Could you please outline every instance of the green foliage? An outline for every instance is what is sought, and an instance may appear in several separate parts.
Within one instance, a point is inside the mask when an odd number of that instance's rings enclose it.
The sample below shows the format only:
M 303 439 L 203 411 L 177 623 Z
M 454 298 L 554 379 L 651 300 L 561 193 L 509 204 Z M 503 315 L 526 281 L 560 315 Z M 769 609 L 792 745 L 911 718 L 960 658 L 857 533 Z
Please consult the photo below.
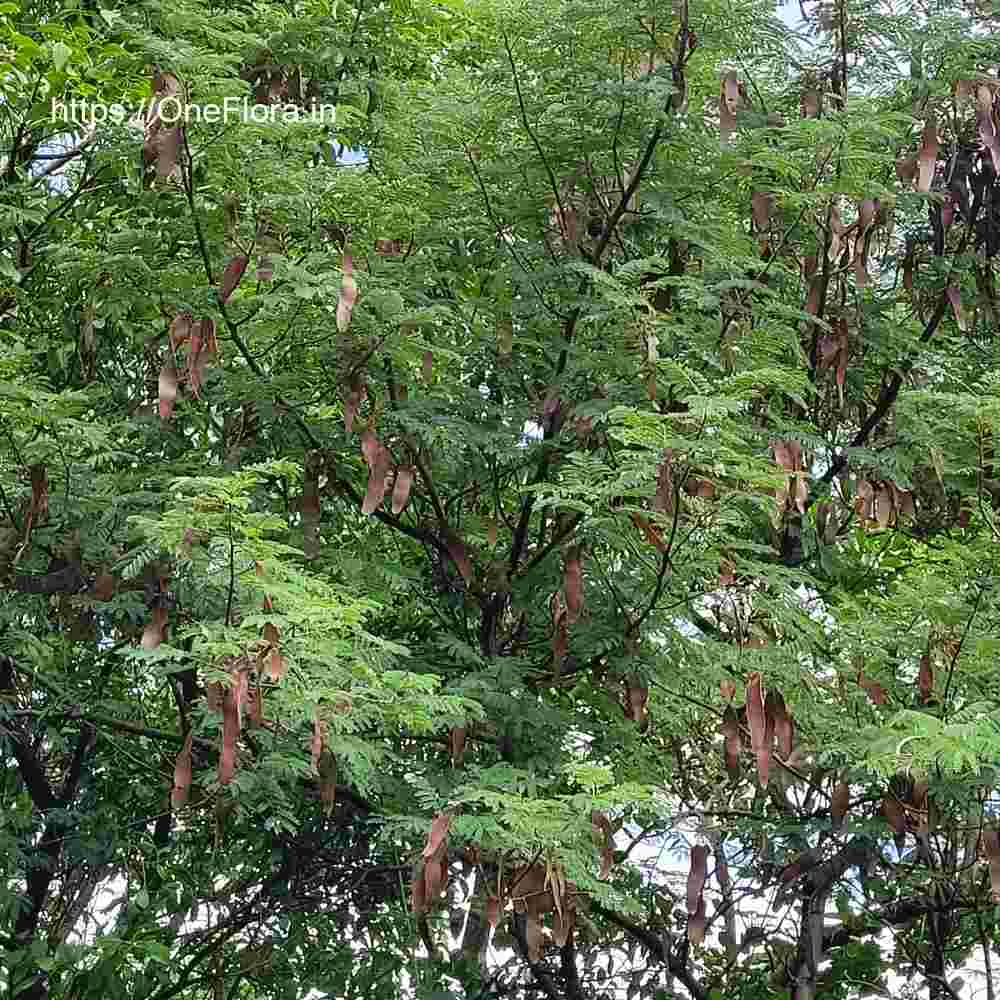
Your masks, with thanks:
M 996 14 L 986 5 L 811 5 L 800 33 L 767 2 L 444 1 L 0 2 L 0 937 L 3 995 L 18 999 L 367 997 L 751 998 L 973 995 L 998 961 L 1000 866 L 995 785 L 1000 746 L 997 435 L 999 188 L 990 147 L 1000 126 Z M 155 117 L 67 122 L 71 101 L 135 109 L 174 94 L 190 108 L 248 102 L 304 112 L 214 122 L 193 112 L 182 134 Z M 938 129 L 929 187 L 906 179 L 931 119 Z M 304 113 L 311 102 L 336 107 L 336 124 Z

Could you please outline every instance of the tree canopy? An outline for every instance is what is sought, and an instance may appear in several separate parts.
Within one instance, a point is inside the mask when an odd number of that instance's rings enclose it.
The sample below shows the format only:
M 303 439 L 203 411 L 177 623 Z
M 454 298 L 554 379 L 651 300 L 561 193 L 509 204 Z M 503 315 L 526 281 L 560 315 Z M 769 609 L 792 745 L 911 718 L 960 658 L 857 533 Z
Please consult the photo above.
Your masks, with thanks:
M 11 1000 L 347 998 L 617 1000 L 909 997 L 995 999 L 1000 981 L 1000 475 L 994 435 L 1000 431 L 1000 37 L 991 0 L 836 0 L 781 7 L 762 0 L 170 0 L 23 0 L 0 6 L 0 996 Z

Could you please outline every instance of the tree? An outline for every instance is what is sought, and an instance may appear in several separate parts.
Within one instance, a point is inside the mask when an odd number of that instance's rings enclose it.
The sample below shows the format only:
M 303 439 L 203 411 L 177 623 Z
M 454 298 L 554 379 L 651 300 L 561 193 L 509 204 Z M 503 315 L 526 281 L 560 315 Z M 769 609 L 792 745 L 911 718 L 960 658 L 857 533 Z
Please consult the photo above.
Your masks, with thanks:
M 97 4 L 0 4 L 3 85 L 0 616 L 4 989 L 12 998 L 169 997 L 694 997 L 994 996 L 1000 914 L 1000 848 L 994 780 L 1000 746 L 995 441 L 997 419 L 998 49 L 985 5 L 804 4 L 805 35 L 775 17 L 772 5 L 546 0 L 542 3 L 145 2 Z

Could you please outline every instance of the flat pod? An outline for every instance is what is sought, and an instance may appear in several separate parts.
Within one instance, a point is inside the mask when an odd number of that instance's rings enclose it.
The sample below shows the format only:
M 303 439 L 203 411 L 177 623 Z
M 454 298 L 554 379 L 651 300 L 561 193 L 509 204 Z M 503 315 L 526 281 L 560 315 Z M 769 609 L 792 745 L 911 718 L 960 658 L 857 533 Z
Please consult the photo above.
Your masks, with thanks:
M 762 785 L 766 785 L 768 778 L 770 754 L 770 749 L 767 743 L 767 725 L 764 701 L 764 693 L 762 679 L 760 673 L 756 672 L 750 675 L 747 685 L 747 715 L 751 738 L 751 748 L 757 759 L 759 777 Z
M 832 825 L 835 830 L 839 830 L 843 824 L 845 818 L 849 807 L 849 787 L 846 782 L 841 781 L 837 783 L 831 796 L 831 803 L 830 808 Z
M 178 754 L 175 763 L 173 788 L 171 794 L 171 805 L 174 810 L 181 808 L 187 800 L 192 780 L 192 746 L 193 732 L 189 730 L 181 749 Z
M 413 480 L 413 469 L 409 466 L 402 466 L 397 469 L 394 485 L 391 508 L 393 515 L 397 516 L 404 511 L 408 503 Z
M 691 916 L 696 915 L 701 902 L 703 889 L 707 878 L 707 862 L 709 850 L 706 845 L 695 845 L 690 851 L 690 866 L 687 880 L 686 899 L 687 912 Z

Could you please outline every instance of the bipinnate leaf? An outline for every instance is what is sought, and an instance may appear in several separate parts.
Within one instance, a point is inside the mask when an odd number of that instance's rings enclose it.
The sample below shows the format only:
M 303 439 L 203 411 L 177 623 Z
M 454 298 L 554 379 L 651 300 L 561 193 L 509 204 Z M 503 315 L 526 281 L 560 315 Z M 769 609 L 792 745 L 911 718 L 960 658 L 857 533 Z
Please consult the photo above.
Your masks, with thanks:
M 171 794 L 171 805 L 174 810 L 179 809 L 186 803 L 192 781 L 192 747 L 193 731 L 189 729 L 175 762 L 173 786 Z

